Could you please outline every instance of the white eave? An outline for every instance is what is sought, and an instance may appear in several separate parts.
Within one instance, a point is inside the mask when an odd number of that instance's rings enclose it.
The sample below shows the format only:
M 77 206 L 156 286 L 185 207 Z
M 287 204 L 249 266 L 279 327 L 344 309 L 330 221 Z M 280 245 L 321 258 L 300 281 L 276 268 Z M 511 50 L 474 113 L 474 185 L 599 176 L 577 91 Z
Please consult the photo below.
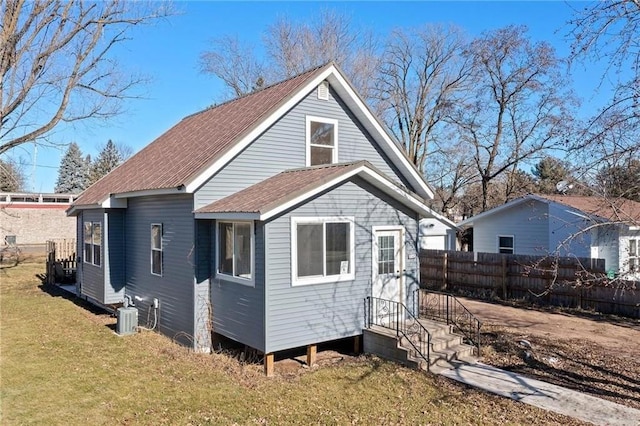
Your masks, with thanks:
M 323 81 L 328 80 L 333 88 L 371 135 L 379 144 L 381 148 L 411 185 L 417 194 L 425 198 L 433 199 L 434 193 L 419 173 L 369 109 L 333 64 L 307 83 L 304 87 L 298 89 L 292 97 L 245 135 L 229 150 L 203 171 L 186 183 L 186 192 L 193 193 L 205 183 L 217 172 L 228 163 L 252 142 L 305 97 Z
M 383 192 L 423 217 L 430 217 L 435 218 L 444 222 L 455 228 L 455 224 L 446 218 L 430 209 L 424 202 L 415 196 L 368 167 L 363 165 L 339 176 L 323 184 L 313 188 L 296 197 L 276 205 L 265 211 L 257 212 L 231 212 L 195 213 L 195 219 L 234 219 L 259 220 L 263 221 L 268 220 L 289 209 L 347 180 L 353 176 L 357 175 L 365 180 Z

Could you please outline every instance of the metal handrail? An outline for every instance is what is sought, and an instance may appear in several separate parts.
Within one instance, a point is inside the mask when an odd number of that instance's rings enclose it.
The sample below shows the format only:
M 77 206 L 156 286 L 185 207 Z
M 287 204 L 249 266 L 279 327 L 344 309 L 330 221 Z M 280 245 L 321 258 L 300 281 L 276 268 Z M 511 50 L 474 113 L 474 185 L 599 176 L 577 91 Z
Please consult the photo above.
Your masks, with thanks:
M 370 296 L 365 299 L 365 327 L 370 328 L 372 324 L 396 331 L 396 337 L 400 339 L 403 337 L 409 342 L 413 350 L 412 354 L 415 358 L 420 357 L 426 362 L 427 370 L 431 369 L 429 360 L 430 356 L 431 334 L 419 321 L 417 317 L 402 303 Z M 417 338 L 419 346 L 426 346 L 426 354 L 420 349 L 413 340 Z
M 453 325 L 454 329 L 461 333 L 466 341 L 476 347 L 476 355 L 479 357 L 481 352 L 480 333 L 482 322 L 461 303 L 453 294 L 423 289 L 417 289 L 414 293 L 414 302 L 418 307 L 418 316 L 439 321 L 444 321 L 448 324 Z

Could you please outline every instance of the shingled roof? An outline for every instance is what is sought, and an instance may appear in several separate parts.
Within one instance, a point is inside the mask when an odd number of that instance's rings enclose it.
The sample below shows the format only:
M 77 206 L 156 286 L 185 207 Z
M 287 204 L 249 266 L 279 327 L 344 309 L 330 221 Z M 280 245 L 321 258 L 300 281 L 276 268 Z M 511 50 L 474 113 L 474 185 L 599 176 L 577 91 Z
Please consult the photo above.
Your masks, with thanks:
M 329 165 L 314 166 L 305 168 L 288 170 L 219 200 L 195 211 L 196 218 L 217 218 L 232 217 L 237 218 L 244 215 L 248 218 L 253 219 L 266 220 L 289 208 L 314 196 L 323 191 L 341 184 L 356 175 L 370 183 L 385 193 L 423 216 L 430 217 L 435 217 L 454 227 L 454 223 L 432 211 L 418 198 L 402 188 L 388 178 L 367 161 L 361 161 Z
M 471 217 L 458 223 L 461 228 L 473 226 L 474 222 L 481 218 L 488 216 L 528 201 L 535 200 L 545 203 L 553 202 L 564 205 L 580 212 L 587 218 L 599 222 L 605 221 L 610 222 L 623 223 L 635 225 L 640 224 L 640 203 L 630 200 L 622 198 L 608 198 L 592 196 L 554 195 L 530 194 L 515 199 L 507 203 Z
M 213 162 L 225 154 L 234 144 L 291 97 L 299 89 L 334 64 L 327 64 L 284 81 L 250 94 L 188 116 L 117 168 L 83 192 L 73 206 L 82 206 L 100 204 L 112 195 L 139 191 L 178 188 L 185 185 Z
M 590 216 L 594 216 L 607 221 L 619 222 L 640 221 L 640 203 L 630 200 L 622 198 L 608 198 L 592 196 L 549 195 L 541 195 L 537 194 L 536 196 L 572 207 L 581 211 Z

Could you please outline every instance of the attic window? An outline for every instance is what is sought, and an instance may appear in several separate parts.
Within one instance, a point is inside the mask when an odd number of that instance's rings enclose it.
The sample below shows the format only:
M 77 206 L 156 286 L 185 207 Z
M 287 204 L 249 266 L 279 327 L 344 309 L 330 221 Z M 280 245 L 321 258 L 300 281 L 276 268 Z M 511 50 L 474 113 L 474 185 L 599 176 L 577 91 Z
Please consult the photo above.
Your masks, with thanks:
M 338 120 L 307 116 L 306 121 L 307 158 L 306 165 L 311 166 L 336 163 L 338 161 L 337 148 L 337 133 Z
M 324 81 L 319 84 L 319 85 L 317 89 L 317 95 L 319 100 L 329 100 L 329 87 L 328 82 Z

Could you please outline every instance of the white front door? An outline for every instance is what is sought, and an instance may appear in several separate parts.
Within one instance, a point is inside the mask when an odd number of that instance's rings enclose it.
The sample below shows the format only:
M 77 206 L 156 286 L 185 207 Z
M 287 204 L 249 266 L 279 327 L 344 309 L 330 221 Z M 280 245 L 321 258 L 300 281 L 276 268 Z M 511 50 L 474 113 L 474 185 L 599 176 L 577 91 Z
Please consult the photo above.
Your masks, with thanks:
M 380 229 L 374 230 L 373 253 L 372 252 L 373 264 L 373 270 L 372 297 L 395 302 L 403 302 L 402 298 L 403 294 L 402 285 L 403 287 L 404 256 L 402 236 L 404 231 L 400 228 L 393 229 Z

